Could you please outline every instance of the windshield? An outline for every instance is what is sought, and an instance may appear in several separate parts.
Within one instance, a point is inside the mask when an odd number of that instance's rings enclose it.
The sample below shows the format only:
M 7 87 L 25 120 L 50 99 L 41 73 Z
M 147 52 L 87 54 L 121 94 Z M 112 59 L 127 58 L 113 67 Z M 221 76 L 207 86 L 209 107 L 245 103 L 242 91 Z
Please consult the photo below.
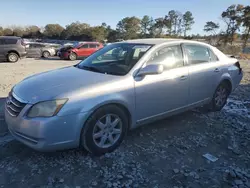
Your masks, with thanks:
M 152 46 L 153 45 L 145 44 L 121 43 L 117 43 L 115 44 L 111 44 L 106 46 L 90 56 L 86 59 L 80 62 L 77 66 L 79 68 L 88 70 L 107 74 L 120 75 L 124 75 L 128 73 L 132 68 L 139 60 Z

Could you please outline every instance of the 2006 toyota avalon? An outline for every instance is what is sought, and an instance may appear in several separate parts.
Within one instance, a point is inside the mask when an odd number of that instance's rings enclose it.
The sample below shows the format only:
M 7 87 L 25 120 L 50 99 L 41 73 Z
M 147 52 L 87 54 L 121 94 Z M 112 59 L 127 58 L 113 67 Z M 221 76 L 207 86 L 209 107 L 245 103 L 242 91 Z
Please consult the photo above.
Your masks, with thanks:
M 236 59 L 228 57 L 214 47 L 204 43 L 175 39 L 139 39 L 110 44 L 96 52 L 75 66 L 68 67 L 42 73 L 28 77 L 13 87 L 6 101 L 5 110 L 5 118 L 10 131 L 17 140 L 37 150 L 44 151 L 72 148 L 81 146 L 97 156 L 112 151 L 120 145 L 129 129 L 175 114 L 200 106 L 205 106 L 213 111 L 221 110 L 226 103 L 228 96 L 239 84 L 242 78 L 242 71 L 239 63 Z

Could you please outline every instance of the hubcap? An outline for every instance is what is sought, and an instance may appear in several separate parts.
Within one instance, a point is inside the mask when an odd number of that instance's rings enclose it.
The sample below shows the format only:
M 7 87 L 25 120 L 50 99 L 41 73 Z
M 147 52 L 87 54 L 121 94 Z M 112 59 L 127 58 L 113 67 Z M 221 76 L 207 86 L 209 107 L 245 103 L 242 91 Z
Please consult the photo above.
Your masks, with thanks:
M 116 115 L 114 114 L 107 114 L 98 120 L 95 125 L 93 131 L 93 135 L 92 135 L 94 142 L 98 147 L 103 148 L 107 148 L 112 146 L 117 142 L 121 135 L 122 129 L 122 122 L 120 118 Z
M 226 88 L 225 88 L 221 86 L 222 87 L 219 87 L 216 93 L 215 98 L 215 103 L 217 106 L 221 106 L 224 105 L 225 101 L 226 103 L 227 96 L 227 92 Z
M 44 57 L 48 57 L 49 55 L 49 53 L 48 52 L 44 52 Z
M 76 58 L 74 54 L 70 54 L 70 58 L 71 60 L 75 60 Z
M 10 55 L 9 58 L 9 60 L 13 62 L 17 60 L 17 57 L 14 55 Z

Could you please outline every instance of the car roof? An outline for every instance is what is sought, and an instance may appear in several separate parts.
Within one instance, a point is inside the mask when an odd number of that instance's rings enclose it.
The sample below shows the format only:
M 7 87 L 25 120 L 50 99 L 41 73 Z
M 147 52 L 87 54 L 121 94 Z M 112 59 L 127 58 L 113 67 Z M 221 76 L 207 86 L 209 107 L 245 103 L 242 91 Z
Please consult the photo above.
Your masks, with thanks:
M 21 39 L 21 37 L 11 36 L 0 36 L 0 39 Z
M 144 44 L 157 45 L 171 43 L 188 43 L 204 45 L 209 46 L 211 46 L 206 43 L 192 40 L 179 39 L 169 38 L 170 39 L 162 38 L 149 38 L 145 39 L 137 39 L 129 40 L 118 42 L 116 43 L 127 43 Z
M 121 41 L 121 43 L 124 42 L 131 43 L 135 43 L 139 44 L 140 43 L 149 44 L 153 44 L 153 45 L 165 43 L 167 42 L 180 41 L 180 39 L 171 39 L 155 38 L 149 38 L 147 39 L 135 39 L 131 40 Z
M 85 42 L 81 42 L 78 44 L 87 44 L 85 43 L 94 44 L 99 44 L 99 42 L 91 41 L 87 41 Z

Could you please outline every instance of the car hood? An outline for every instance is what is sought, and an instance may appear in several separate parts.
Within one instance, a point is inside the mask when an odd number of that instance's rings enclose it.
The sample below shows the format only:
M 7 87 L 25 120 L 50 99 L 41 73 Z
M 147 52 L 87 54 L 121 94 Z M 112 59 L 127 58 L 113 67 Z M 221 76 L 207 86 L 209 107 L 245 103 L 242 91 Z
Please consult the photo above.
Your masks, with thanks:
M 76 90 L 91 87 L 92 89 L 96 85 L 101 85 L 108 82 L 110 83 L 120 77 L 117 76 L 104 74 L 85 70 L 74 67 L 65 67 L 67 68 L 56 69 L 56 70 L 40 73 L 26 78 L 15 86 L 12 91 L 21 99 L 27 102 L 32 104 L 36 103 L 40 101 L 49 100 L 56 98 L 56 97 L 64 94 L 76 91 Z

